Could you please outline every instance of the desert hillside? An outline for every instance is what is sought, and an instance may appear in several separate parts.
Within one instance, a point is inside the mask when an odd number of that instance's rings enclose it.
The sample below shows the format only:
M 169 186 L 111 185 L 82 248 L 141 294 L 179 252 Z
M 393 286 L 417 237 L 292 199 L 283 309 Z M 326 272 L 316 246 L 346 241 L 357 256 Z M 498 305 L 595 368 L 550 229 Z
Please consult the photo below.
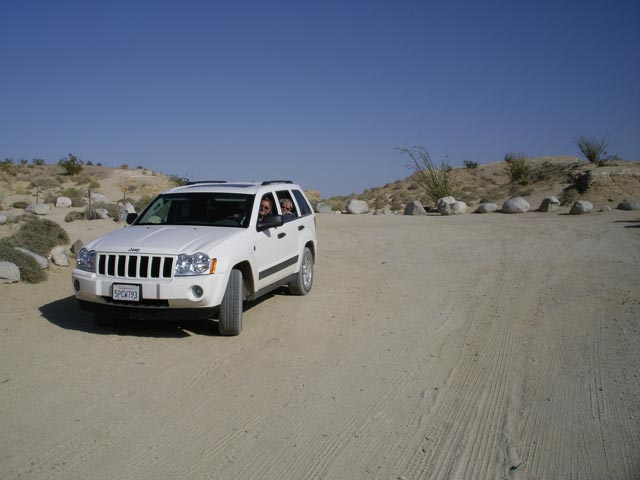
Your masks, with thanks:
M 547 156 L 527 159 L 528 173 L 515 180 L 510 176 L 508 164 L 503 161 L 477 165 L 472 168 L 459 167 L 453 168 L 451 172 L 456 190 L 455 197 L 472 207 L 477 205 L 483 200 L 490 200 L 499 204 L 513 196 L 523 196 L 535 209 L 545 196 L 555 196 L 567 206 L 577 200 L 589 200 L 596 207 L 608 206 L 613 208 L 623 200 L 640 199 L 640 162 L 617 160 L 606 165 L 599 167 L 573 156 Z M 418 200 L 426 206 L 433 205 L 419 182 L 415 173 L 403 179 L 368 189 L 358 194 L 332 197 L 325 201 L 335 210 L 342 210 L 347 201 L 352 198 L 363 200 L 368 203 L 371 211 L 380 210 L 387 206 L 393 211 L 401 211 L 408 201 Z
M 513 196 L 523 196 L 535 208 L 545 196 L 555 196 L 567 205 L 582 199 L 591 201 L 596 208 L 607 205 L 613 207 L 623 200 L 640 199 L 640 162 L 619 160 L 600 167 L 573 156 L 551 156 L 527 159 L 528 173 L 514 180 L 509 172 L 508 165 L 505 161 L 476 165 L 472 168 L 458 167 L 452 169 L 451 174 L 455 187 L 455 197 L 473 207 L 485 199 L 500 203 Z M 184 180 L 172 177 L 140 167 L 135 169 L 85 165 L 79 173 L 69 176 L 61 166 L 49 164 L 37 165 L 26 163 L 14 164 L 0 161 L 0 208 L 7 217 L 23 214 L 24 205 L 36 203 L 36 194 L 40 203 L 55 204 L 56 198 L 62 194 L 74 200 L 73 207 L 84 208 L 88 189 L 103 194 L 112 205 L 125 198 L 140 209 L 152 196 Z M 401 212 L 408 202 L 419 200 L 426 206 L 432 204 L 414 173 L 402 179 L 368 189 L 360 193 L 333 197 L 323 200 L 335 210 L 343 210 L 347 201 L 354 198 L 366 201 L 372 212 L 386 208 L 394 212 Z M 306 191 L 313 204 L 322 198 L 322 192 Z

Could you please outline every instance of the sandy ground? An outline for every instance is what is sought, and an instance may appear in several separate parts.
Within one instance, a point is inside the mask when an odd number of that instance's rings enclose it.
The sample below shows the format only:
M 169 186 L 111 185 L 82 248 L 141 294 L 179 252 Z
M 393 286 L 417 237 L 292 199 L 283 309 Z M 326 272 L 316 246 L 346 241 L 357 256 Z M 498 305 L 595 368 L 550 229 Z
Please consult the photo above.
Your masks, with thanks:
M 577 216 L 538 213 L 419 217 L 326 215 L 318 218 L 320 248 L 314 288 L 307 298 L 278 293 L 246 307 L 244 332 L 237 338 L 219 337 L 208 322 L 147 323 L 98 327 L 73 303 L 69 268 L 52 267 L 47 284 L 0 285 L 0 479 L 528 479 L 639 479 L 640 467 L 640 214 L 615 211 Z M 114 228 L 113 221 L 68 224 L 72 239 Z

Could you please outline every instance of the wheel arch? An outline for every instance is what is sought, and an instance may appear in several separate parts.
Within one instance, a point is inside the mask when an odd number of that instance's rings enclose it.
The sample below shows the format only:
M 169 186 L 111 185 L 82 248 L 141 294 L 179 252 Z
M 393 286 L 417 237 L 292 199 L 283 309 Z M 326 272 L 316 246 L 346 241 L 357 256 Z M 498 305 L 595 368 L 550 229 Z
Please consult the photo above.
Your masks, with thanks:
M 249 261 L 245 260 L 234 265 L 232 269 L 237 269 L 241 271 L 245 290 L 245 296 L 255 293 L 255 285 L 251 265 Z

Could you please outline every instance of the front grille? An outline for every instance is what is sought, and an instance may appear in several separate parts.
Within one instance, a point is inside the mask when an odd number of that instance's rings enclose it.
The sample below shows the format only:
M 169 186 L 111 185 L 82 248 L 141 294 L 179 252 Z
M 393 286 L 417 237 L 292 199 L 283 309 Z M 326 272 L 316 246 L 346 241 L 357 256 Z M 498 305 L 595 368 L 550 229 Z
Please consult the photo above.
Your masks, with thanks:
M 174 259 L 172 256 L 160 256 L 117 254 L 105 254 L 99 253 L 97 260 L 97 271 L 99 275 L 130 279 L 142 279 L 171 278 L 173 273 Z

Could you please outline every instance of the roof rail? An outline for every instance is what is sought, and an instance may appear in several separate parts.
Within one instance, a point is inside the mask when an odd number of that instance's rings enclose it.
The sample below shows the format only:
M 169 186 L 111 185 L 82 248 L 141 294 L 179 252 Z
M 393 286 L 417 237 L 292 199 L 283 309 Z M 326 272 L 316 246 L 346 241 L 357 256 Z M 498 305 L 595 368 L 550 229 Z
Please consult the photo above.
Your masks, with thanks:
M 280 183 L 289 184 L 293 184 L 293 181 L 289 180 L 270 180 L 268 181 L 263 181 L 261 185 L 265 186 L 266 185 L 276 184 Z
M 227 183 L 227 181 L 225 180 L 203 180 L 201 181 L 190 181 L 184 184 L 186 186 L 202 184 L 215 183 Z

